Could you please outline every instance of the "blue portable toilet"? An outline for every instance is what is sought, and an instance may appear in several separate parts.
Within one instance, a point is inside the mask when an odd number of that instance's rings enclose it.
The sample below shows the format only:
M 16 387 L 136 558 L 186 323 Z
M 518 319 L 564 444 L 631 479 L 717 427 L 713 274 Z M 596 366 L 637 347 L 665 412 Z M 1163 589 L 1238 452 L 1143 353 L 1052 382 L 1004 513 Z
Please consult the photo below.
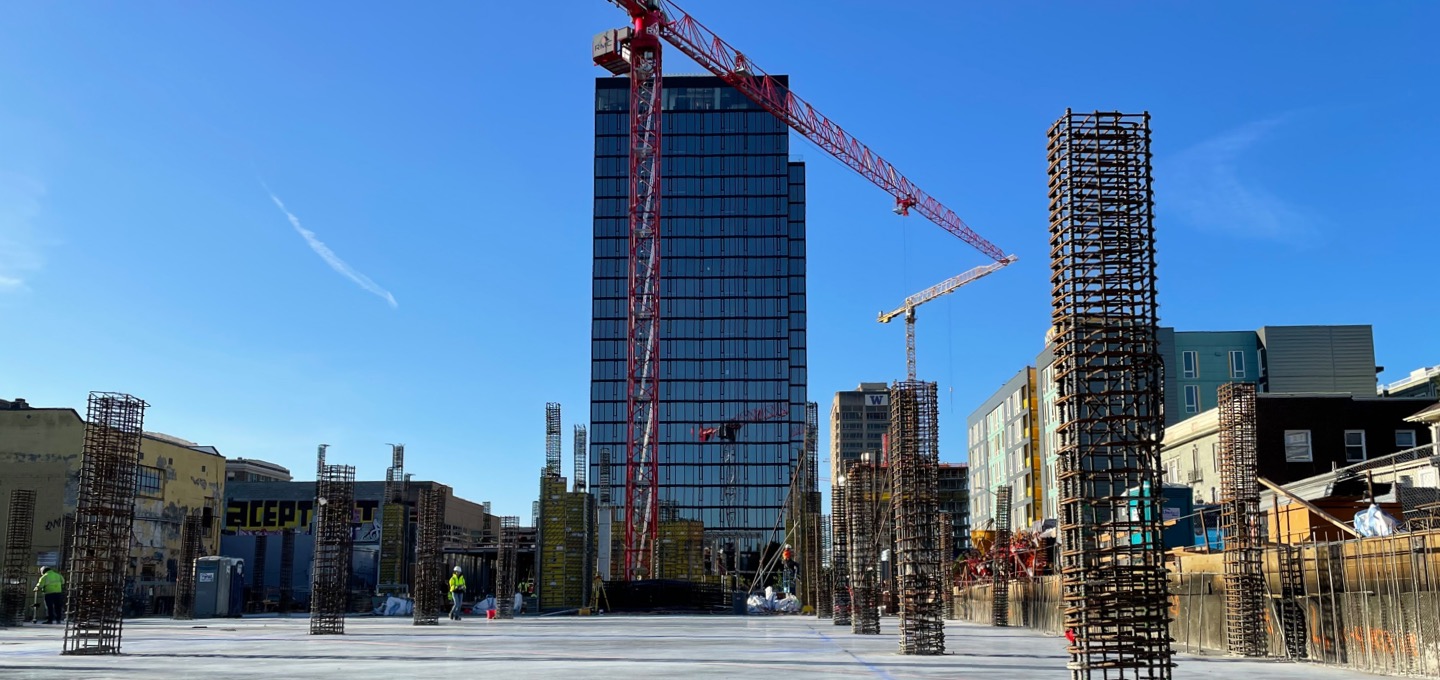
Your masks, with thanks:
M 1161 518 L 1162 526 L 1159 536 L 1146 536 L 1141 532 L 1132 533 L 1130 540 L 1131 545 L 1143 545 L 1158 539 L 1163 549 L 1192 545 L 1194 541 L 1194 518 L 1192 517 L 1193 491 L 1187 486 L 1166 484 L 1161 487 Z M 1129 503 L 1130 520 L 1141 520 L 1143 499 L 1152 495 L 1148 484 L 1143 484 L 1126 490 L 1126 495 L 1138 499 Z

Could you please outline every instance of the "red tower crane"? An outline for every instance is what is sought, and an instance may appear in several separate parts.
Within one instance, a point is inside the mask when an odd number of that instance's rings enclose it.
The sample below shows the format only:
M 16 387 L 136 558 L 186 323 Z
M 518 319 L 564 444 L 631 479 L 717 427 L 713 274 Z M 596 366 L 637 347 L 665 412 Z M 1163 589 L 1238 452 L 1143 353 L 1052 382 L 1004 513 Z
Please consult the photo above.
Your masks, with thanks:
M 627 321 L 626 461 L 624 579 L 644 578 L 652 574 L 652 550 L 658 533 L 659 346 L 662 41 L 667 42 L 895 198 L 894 212 L 902 216 L 916 211 L 999 263 L 1009 256 L 976 233 L 955 213 L 903 176 L 895 167 L 796 95 L 723 39 L 668 0 L 610 0 L 630 15 L 630 26 L 598 34 L 593 43 L 595 63 L 618 75 L 630 75 L 629 238 Z

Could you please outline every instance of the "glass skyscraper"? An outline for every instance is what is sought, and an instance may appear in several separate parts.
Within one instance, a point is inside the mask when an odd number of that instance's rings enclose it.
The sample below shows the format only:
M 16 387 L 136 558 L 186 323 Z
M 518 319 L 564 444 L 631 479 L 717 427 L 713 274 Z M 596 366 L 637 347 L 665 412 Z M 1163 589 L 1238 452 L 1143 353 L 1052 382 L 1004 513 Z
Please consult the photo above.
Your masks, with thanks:
M 806 399 L 805 165 L 789 161 L 789 127 L 716 77 L 680 76 L 663 79 L 661 293 L 659 488 L 662 519 L 702 520 L 711 538 L 733 517 L 737 570 L 753 571 L 762 545 L 771 540 L 790 483 L 791 471 L 802 453 Z M 626 429 L 626 331 L 629 81 L 623 78 L 597 78 L 595 121 L 594 255 L 590 453 L 592 484 L 609 486 L 595 491 L 614 508 L 613 544 L 623 542 Z M 734 512 L 724 512 L 723 430 L 735 431 Z

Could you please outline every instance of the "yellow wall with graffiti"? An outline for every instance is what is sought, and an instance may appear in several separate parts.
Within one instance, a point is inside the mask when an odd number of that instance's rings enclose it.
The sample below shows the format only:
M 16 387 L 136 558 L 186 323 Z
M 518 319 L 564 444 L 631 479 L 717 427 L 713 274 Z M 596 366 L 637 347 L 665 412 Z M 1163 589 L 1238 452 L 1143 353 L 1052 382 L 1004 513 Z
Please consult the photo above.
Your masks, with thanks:
M 85 425 L 77 411 L 66 408 L 13 408 L 0 411 L 0 527 L 8 522 L 10 492 L 15 489 L 31 489 L 37 492 L 33 544 L 37 564 L 52 563 L 62 552 L 63 518 L 76 508 Z M 170 571 L 169 561 L 179 557 L 181 525 L 186 514 L 209 506 L 217 523 L 202 541 L 202 549 L 208 554 L 218 553 L 220 504 L 223 498 L 224 458 L 216 452 L 192 448 L 193 444 L 161 435 L 146 435 L 142 440 L 130 574 L 146 579 L 166 580 Z

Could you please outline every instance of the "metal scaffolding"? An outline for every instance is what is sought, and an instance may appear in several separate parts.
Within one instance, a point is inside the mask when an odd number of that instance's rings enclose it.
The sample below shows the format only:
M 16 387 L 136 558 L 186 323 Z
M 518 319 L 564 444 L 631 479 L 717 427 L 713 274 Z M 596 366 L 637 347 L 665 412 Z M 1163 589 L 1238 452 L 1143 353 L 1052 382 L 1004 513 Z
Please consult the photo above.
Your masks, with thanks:
M 177 574 L 173 618 L 177 620 L 192 620 L 196 588 L 196 561 L 201 555 L 204 526 L 202 514 L 193 512 L 184 517 L 181 532 L 181 552 L 177 566 Z M 257 536 L 257 555 L 260 551 L 259 547 L 265 537 Z M 256 565 L 256 575 L 263 574 L 263 565 Z
M 954 595 L 954 573 L 955 555 L 953 537 L 953 518 L 950 512 L 942 512 L 937 515 L 940 546 L 940 576 L 941 598 L 943 610 L 943 618 L 949 620 L 955 618 Z
M 902 654 L 931 655 L 944 654 L 944 627 L 938 511 L 938 404 L 936 383 L 909 380 L 895 383 L 890 390 L 890 496 L 893 515 L 896 560 L 895 573 L 899 604 L 899 649 Z
M 1261 562 L 1263 547 L 1258 525 L 1260 495 L 1257 480 L 1256 385 L 1248 383 L 1228 383 L 1219 387 L 1219 469 L 1221 484 L 1221 525 L 1223 537 L 1227 648 L 1230 654 L 1244 656 L 1266 656 L 1267 649 L 1262 610 L 1265 593 Z
M 1149 114 L 1075 113 L 1068 110 L 1048 132 L 1052 314 L 1059 417 L 1058 467 L 1060 548 L 1065 625 L 1076 637 L 1069 647 L 1071 678 L 1171 678 L 1173 666 L 1161 529 L 1159 445 L 1163 435 L 1162 366 L 1157 344 L 1157 309 Z
M 853 464 L 844 480 L 847 523 L 849 528 L 848 544 L 852 632 L 856 634 L 878 634 L 880 630 L 879 611 L 879 559 L 880 545 L 878 533 L 881 504 L 880 473 L 876 466 L 866 461 Z
M 561 476 L 561 457 L 562 453 L 561 432 L 561 404 L 553 402 L 545 404 L 545 466 L 543 476 L 557 478 Z
M 132 541 L 139 448 L 143 433 L 144 401 L 127 394 L 95 392 L 89 394 L 76 513 L 76 521 L 68 583 L 67 612 L 62 655 L 120 654 L 125 579 Z
M 587 491 L 587 431 L 585 425 L 577 424 L 574 428 L 574 471 L 572 483 L 574 491 L 582 493 Z
M 286 528 L 281 533 L 281 543 L 279 585 L 279 603 L 278 608 L 281 616 L 288 615 L 293 607 L 293 581 L 295 542 L 294 528 Z
M 405 449 L 403 444 L 392 444 L 392 463 L 386 473 L 381 510 L 381 532 L 380 559 L 377 588 L 378 592 L 384 594 L 404 594 L 408 589 L 407 558 L 408 528 L 407 485 L 404 464 Z
M 0 626 L 19 626 L 23 618 L 28 584 L 34 581 L 36 575 L 33 570 L 34 556 L 32 552 L 35 503 L 36 491 L 27 489 L 13 489 L 10 498 L 3 568 L 0 573 Z
M 992 580 L 992 625 L 1002 627 L 1009 625 L 1009 546 L 1011 538 L 1012 488 L 1007 485 L 995 489 L 994 529 L 995 533 L 990 553 L 991 557 L 990 563 Z
M 351 519 L 354 507 L 355 467 L 346 465 L 323 465 L 317 478 L 315 509 L 314 548 L 310 597 L 310 635 L 344 634 L 344 617 L 348 607 L 352 554 L 352 538 Z M 323 463 L 324 451 L 320 455 Z
M 447 579 L 442 558 L 442 541 L 446 500 L 445 489 L 432 487 L 419 490 L 417 513 L 417 537 L 415 553 L 413 625 L 438 625 L 438 617 L 444 606 Z
M 830 525 L 832 537 L 831 558 L 832 620 L 835 625 L 852 625 L 849 568 L 849 531 L 845 477 L 842 473 L 832 486 L 832 512 Z
M 501 619 L 514 619 L 514 596 L 517 590 L 516 586 L 517 572 L 519 520 L 518 516 L 502 516 L 501 521 L 501 530 L 497 554 L 497 564 L 495 598 L 497 617 Z

